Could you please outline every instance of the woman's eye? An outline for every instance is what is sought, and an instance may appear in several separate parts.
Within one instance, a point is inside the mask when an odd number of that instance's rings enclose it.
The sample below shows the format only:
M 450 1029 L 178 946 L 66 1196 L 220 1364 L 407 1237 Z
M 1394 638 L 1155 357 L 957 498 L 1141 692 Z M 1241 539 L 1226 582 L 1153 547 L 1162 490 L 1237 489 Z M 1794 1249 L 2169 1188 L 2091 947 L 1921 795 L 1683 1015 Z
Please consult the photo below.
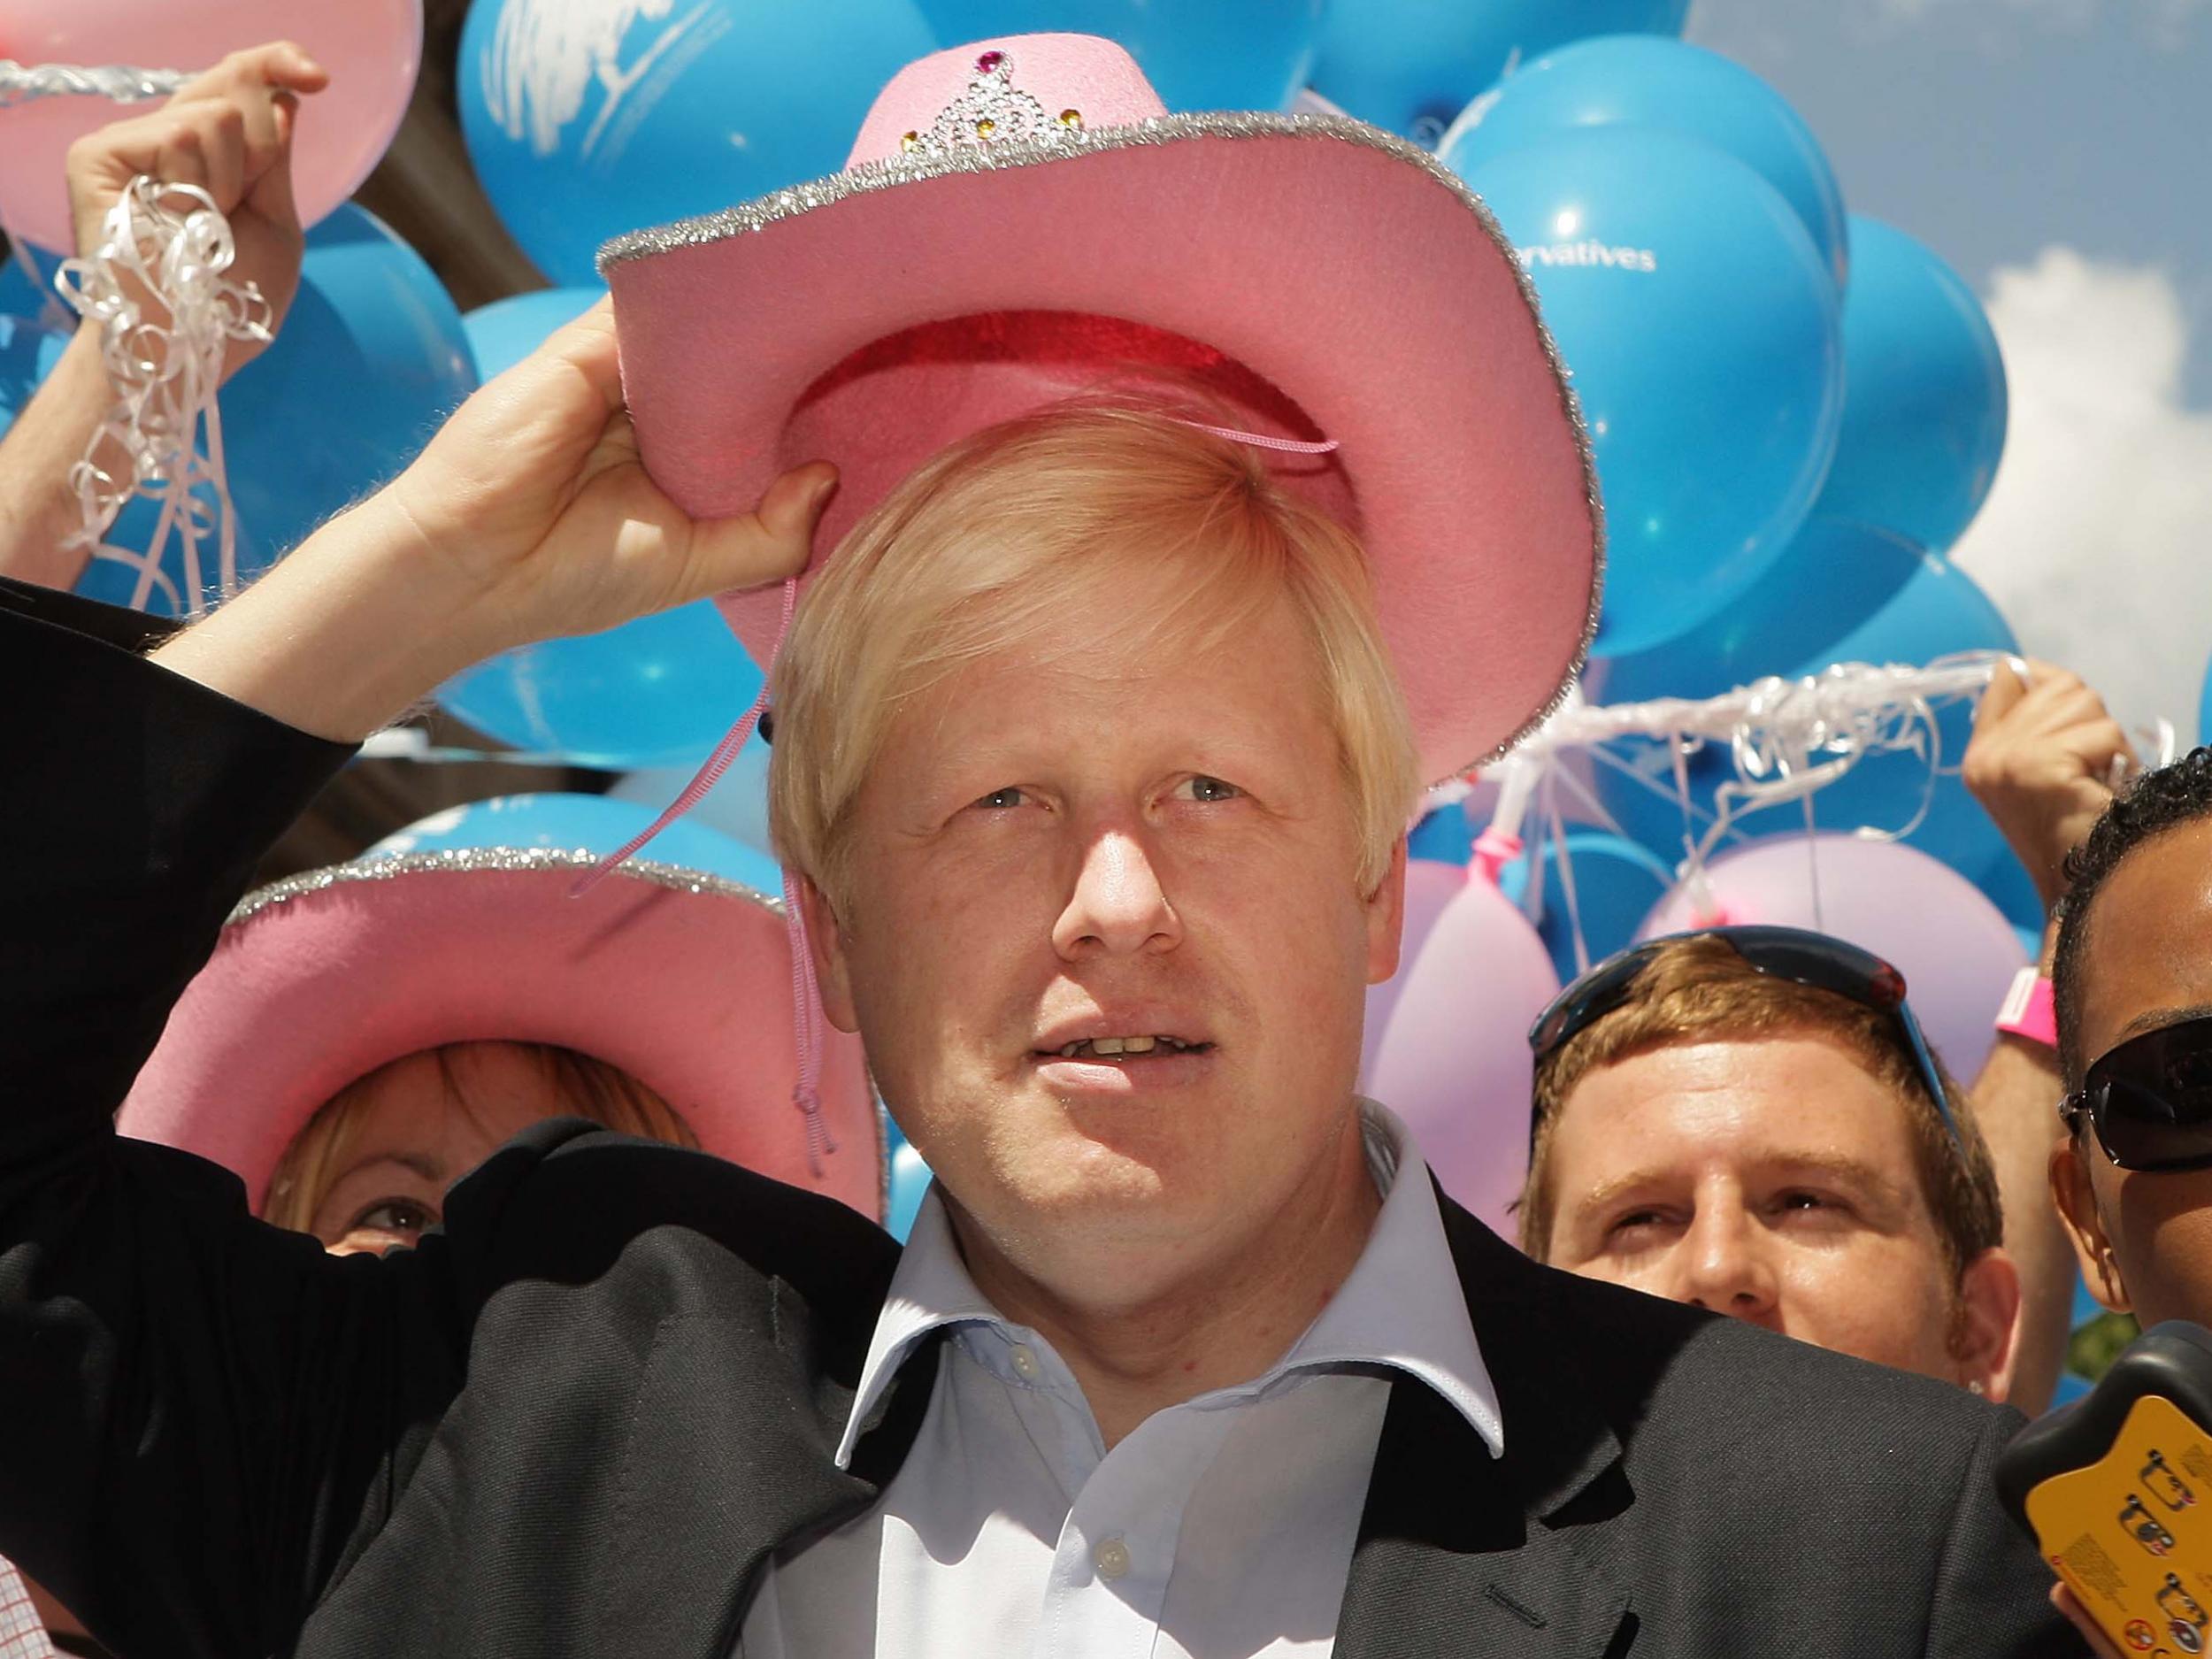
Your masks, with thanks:
M 350 1232 L 372 1232 L 403 1235 L 416 1235 L 437 1224 L 438 1217 L 427 1205 L 411 1200 L 392 1199 L 379 1202 L 363 1211 L 353 1222 Z
M 994 810 L 1010 810 L 1019 807 L 1025 798 L 1024 792 L 1017 787 L 1007 787 L 995 791 L 979 799 L 974 804 L 979 808 Z
M 1198 775 L 1184 780 L 1175 790 L 1176 797 L 1202 803 L 1217 803 L 1236 798 L 1243 793 L 1236 786 L 1210 776 Z

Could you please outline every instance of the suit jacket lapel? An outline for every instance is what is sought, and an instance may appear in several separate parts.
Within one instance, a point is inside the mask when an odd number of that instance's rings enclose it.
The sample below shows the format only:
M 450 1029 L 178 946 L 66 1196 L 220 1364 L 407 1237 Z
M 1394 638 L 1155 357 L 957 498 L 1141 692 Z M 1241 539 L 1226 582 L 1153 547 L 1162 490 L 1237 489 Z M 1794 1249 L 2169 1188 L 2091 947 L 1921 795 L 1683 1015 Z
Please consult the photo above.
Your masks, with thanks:
M 1445 1223 L 1486 1363 L 1499 1391 L 1507 1454 L 1494 1460 L 1479 1434 L 1438 1394 L 1409 1377 L 1394 1381 L 1340 1615 L 1337 1653 L 1348 1659 L 1502 1654 L 1594 1659 L 1609 1650 L 1627 1611 L 1627 1595 L 1604 1559 L 1607 1526 L 1630 1502 L 1615 1432 L 1579 1385 L 1570 1356 L 1578 1346 L 1556 1340 L 1535 1269 L 1440 1194 Z

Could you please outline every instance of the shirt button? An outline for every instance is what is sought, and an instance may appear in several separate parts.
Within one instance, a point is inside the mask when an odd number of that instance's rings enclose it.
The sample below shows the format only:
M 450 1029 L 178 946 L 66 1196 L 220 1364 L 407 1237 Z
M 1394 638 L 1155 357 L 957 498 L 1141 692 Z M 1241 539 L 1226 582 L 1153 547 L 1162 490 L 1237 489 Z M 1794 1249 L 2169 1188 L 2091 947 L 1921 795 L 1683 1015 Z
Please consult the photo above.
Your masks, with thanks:
M 1100 1544 L 1094 1552 L 1094 1560 L 1095 1569 L 1100 1578 L 1108 1580 L 1118 1579 L 1128 1571 L 1132 1563 L 1130 1553 L 1125 1543 L 1118 1538 L 1110 1538 Z
M 1014 1344 L 1010 1351 L 1011 1363 L 1018 1376 L 1027 1381 L 1035 1381 L 1041 1376 L 1041 1367 L 1033 1350 L 1025 1344 Z

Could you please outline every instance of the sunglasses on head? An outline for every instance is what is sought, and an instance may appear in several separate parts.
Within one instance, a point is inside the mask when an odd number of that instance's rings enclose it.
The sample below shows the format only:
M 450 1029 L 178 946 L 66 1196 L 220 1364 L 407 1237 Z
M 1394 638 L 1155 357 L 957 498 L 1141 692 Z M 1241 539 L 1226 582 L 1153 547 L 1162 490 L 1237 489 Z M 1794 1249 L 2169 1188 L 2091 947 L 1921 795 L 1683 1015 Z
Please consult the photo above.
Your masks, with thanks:
M 2212 1167 L 2212 1016 L 2185 1019 L 2140 1034 L 2116 1045 L 2087 1068 L 2082 1087 L 2065 1096 L 2060 1112 L 2070 1133 L 2078 1133 L 2085 1117 L 2093 1125 L 2097 1140 L 2114 1165 L 2132 1171 L 2169 1171 Z
M 1890 1018 L 1901 1047 L 1914 1063 L 1923 1085 L 1955 1144 L 1963 1146 L 1941 1075 L 1917 1021 L 1907 1003 L 1905 978 L 1895 967 L 1870 952 L 1825 934 L 1787 926 L 1742 924 L 1654 938 L 1599 963 L 1563 990 L 1531 1026 L 1528 1041 L 1539 1065 L 1594 1022 L 1626 1002 L 1635 979 L 1662 949 L 1686 939 L 1711 939 L 1724 944 L 1757 972 L 1836 995 Z

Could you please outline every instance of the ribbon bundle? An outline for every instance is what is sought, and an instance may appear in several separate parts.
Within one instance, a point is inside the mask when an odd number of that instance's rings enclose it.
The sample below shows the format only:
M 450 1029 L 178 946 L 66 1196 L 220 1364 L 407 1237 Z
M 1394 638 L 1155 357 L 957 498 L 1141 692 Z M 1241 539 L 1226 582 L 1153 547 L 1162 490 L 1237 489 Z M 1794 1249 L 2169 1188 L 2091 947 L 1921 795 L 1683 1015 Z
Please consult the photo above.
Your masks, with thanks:
M 216 543 L 218 588 L 227 598 L 237 586 L 234 517 L 224 476 L 218 392 L 226 352 L 232 342 L 270 340 L 269 306 L 256 286 L 234 284 L 225 275 L 235 255 L 230 227 L 207 192 L 193 186 L 165 185 L 142 176 L 132 180 L 105 217 L 100 245 L 91 256 L 63 262 L 55 288 L 79 315 L 100 325 L 104 365 L 118 400 L 69 478 L 83 514 L 79 541 L 92 544 L 96 557 L 125 563 L 138 572 L 131 604 L 142 610 L 158 588 L 175 615 L 196 614 L 205 604 L 200 545 L 211 536 Z M 143 553 L 104 544 L 102 531 L 134 496 L 143 495 L 162 502 L 161 517 Z M 182 546 L 183 591 L 160 568 L 172 533 Z

